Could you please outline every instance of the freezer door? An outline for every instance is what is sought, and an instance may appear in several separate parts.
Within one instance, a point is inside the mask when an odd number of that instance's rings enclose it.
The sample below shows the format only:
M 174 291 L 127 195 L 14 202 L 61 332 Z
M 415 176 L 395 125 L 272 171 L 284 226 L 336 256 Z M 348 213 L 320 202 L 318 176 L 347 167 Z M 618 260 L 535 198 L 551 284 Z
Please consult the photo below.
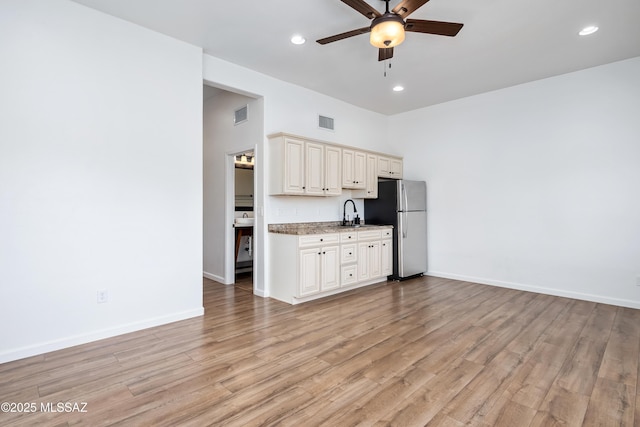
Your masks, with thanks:
M 398 212 L 397 249 L 397 267 L 398 271 L 394 273 L 400 278 L 403 278 L 426 272 L 427 270 L 427 258 L 426 211 L 420 211 L 418 212 Z
M 409 181 L 402 180 L 397 181 L 398 201 L 398 211 L 426 211 L 426 182 L 422 181 Z

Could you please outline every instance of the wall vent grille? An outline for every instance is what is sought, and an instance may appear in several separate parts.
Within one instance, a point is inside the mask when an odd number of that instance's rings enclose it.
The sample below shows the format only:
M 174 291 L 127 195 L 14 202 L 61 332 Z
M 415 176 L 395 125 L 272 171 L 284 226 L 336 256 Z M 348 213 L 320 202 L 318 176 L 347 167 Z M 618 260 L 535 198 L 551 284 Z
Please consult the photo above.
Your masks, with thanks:
M 247 121 L 248 119 L 248 106 L 245 105 L 245 106 L 237 110 L 235 110 L 234 115 L 234 124 L 237 125 Z
M 334 127 L 334 119 L 326 116 L 319 115 L 318 120 L 318 126 L 323 129 L 331 130 L 335 130 Z

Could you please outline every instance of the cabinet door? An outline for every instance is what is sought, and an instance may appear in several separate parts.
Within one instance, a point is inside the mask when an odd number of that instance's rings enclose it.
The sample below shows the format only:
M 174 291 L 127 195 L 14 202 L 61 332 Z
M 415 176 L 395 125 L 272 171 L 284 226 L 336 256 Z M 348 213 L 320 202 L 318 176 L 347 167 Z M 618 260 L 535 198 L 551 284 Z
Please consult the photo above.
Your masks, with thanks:
M 353 168 L 354 164 L 354 159 L 355 151 L 348 149 L 342 149 L 342 188 L 352 188 L 354 180 L 354 172 Z
M 381 256 L 381 241 L 375 241 L 371 242 L 371 246 L 369 249 L 369 278 L 373 279 L 382 275 Z
M 321 248 L 322 253 L 321 258 L 321 291 L 325 291 L 335 289 L 340 287 L 340 274 L 339 251 L 339 246 L 329 246 Z
M 283 192 L 289 194 L 304 194 L 304 141 L 290 138 L 286 138 L 284 142 L 284 165 L 281 166 L 284 168 L 284 185 Z
M 305 154 L 306 182 L 305 193 L 309 195 L 324 195 L 324 145 L 308 142 L 305 145 Z
M 300 275 L 299 280 L 298 296 L 302 297 L 318 293 L 320 289 L 321 249 L 317 246 L 316 248 L 302 249 L 299 253 L 299 271 Z
M 367 171 L 366 186 L 366 191 L 365 198 L 378 198 L 378 157 L 375 155 L 367 155 L 367 162 L 366 167 Z
M 369 260 L 369 253 L 371 246 L 371 242 L 362 242 L 358 244 L 358 264 L 357 262 L 358 270 L 358 281 L 364 281 L 370 278 L 369 271 L 370 273 Z
M 342 192 L 342 171 L 341 167 L 342 157 L 342 151 L 339 147 L 325 146 L 325 168 L 324 173 L 325 191 L 325 195 L 340 195 Z
M 364 189 L 366 184 L 366 153 L 357 151 L 354 154 L 354 167 L 353 165 L 354 181 L 353 188 L 360 189 Z
M 391 239 L 386 239 L 381 242 L 381 276 L 388 276 L 392 275 L 393 271 L 393 248 Z
M 390 162 L 390 174 L 393 178 L 398 179 L 402 179 L 403 175 L 403 164 L 402 160 L 396 159 L 391 159 Z
M 390 158 L 379 156 L 378 159 L 378 170 L 377 172 L 379 177 L 389 177 L 391 176 L 390 171 Z

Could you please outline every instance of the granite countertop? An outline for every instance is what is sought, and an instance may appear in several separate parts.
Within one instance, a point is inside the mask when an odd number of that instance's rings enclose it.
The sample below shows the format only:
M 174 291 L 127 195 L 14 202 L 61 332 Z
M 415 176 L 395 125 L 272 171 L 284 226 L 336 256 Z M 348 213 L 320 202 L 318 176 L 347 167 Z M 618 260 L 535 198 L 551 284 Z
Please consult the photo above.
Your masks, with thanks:
M 270 224 L 268 226 L 268 231 L 271 233 L 287 234 L 298 235 L 317 234 L 332 233 L 350 231 L 355 231 L 374 228 L 394 228 L 390 225 L 376 225 L 362 224 L 358 226 L 342 226 L 340 221 L 334 221 L 332 222 L 322 222 L 300 223 Z

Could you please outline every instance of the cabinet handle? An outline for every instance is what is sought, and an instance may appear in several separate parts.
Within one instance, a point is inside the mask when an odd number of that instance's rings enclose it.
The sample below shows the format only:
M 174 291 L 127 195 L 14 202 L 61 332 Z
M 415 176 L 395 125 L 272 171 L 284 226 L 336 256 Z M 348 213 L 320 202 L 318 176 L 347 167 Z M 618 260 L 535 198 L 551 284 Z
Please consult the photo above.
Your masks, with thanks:
M 323 238 L 321 238 L 320 240 L 322 243 L 323 239 Z
M 327 253 L 323 251 L 322 254 L 326 254 Z
M 321 252 L 318 252 L 318 255 L 321 255 Z
M 349 251 L 348 255 L 352 255 L 351 251 L 350 253 Z
M 305 187 L 304 185 L 302 188 L 303 190 L 307 188 Z
M 349 277 L 352 277 L 353 275 L 354 274 L 349 274 Z

